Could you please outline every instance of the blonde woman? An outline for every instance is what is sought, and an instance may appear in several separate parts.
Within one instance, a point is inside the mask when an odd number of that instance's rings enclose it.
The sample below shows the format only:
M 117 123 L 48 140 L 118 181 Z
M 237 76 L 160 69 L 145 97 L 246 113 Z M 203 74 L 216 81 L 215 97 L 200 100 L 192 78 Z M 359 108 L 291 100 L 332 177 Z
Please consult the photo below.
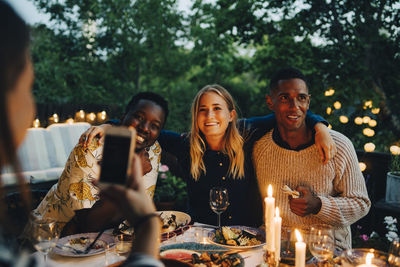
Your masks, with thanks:
M 260 226 L 262 222 L 262 201 L 260 196 L 256 176 L 255 178 L 251 157 L 252 147 L 256 136 L 261 136 L 273 128 L 275 120 L 273 115 L 240 121 L 240 130 L 238 129 L 236 108 L 233 98 L 226 89 L 219 85 L 207 85 L 198 92 L 192 103 L 192 126 L 189 134 L 180 134 L 169 131 L 162 131 L 158 140 L 163 150 L 175 156 L 181 168 L 183 177 L 187 184 L 189 203 L 188 210 L 194 221 L 216 225 L 218 216 L 211 210 L 209 203 L 209 192 L 212 187 L 220 186 L 228 189 L 230 204 L 227 209 L 221 216 L 221 225 L 237 225 Z M 325 158 L 331 158 L 330 152 L 335 148 L 331 146 L 332 141 L 327 131 L 322 130 L 320 138 L 315 141 L 322 144 Z M 323 121 L 323 119 L 312 114 L 309 118 L 308 124 L 314 126 L 318 132 L 327 127 L 318 122 Z M 102 127 L 88 130 L 88 141 L 97 134 L 102 134 Z

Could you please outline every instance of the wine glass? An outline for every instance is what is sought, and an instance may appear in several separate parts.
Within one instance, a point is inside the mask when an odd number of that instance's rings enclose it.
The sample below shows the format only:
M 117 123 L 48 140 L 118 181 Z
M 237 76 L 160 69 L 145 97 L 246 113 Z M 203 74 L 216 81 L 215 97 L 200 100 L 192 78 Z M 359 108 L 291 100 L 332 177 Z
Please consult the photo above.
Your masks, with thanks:
M 46 265 L 47 260 L 47 256 L 50 251 L 55 247 L 59 237 L 57 226 L 55 220 L 50 218 L 44 219 L 37 219 L 32 222 L 32 241 L 34 248 L 44 255 L 44 260 Z
M 389 265 L 393 267 L 394 266 L 400 266 L 400 241 L 396 240 L 393 240 L 390 246 L 389 251 L 389 255 L 388 262 L 389 260 Z
M 218 226 L 221 231 L 221 222 L 220 218 L 222 212 L 223 213 L 227 208 L 229 206 L 228 191 L 226 188 L 218 187 L 213 187 L 210 191 L 210 206 L 213 211 L 218 214 Z
M 333 259 L 335 248 L 335 244 L 334 229 L 330 226 L 326 224 L 319 224 L 311 226 L 311 227 L 308 239 L 309 239 L 309 249 L 311 253 L 317 260 L 319 262 L 323 265 Z

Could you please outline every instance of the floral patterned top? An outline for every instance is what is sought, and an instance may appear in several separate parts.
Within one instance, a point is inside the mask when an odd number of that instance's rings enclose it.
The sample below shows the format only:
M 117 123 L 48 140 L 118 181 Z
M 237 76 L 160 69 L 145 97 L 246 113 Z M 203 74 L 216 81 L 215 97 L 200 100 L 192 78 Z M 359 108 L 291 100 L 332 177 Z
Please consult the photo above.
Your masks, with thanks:
M 99 178 L 100 170 L 100 162 L 102 158 L 103 146 L 101 143 L 99 146 L 97 139 L 93 139 L 86 152 L 81 144 L 77 144 L 72 151 L 68 159 L 63 172 L 57 183 L 50 190 L 34 212 L 34 216 L 46 218 L 50 217 L 57 220 L 60 230 L 64 227 L 66 223 L 70 221 L 75 214 L 75 210 L 87 208 L 91 208 L 99 198 L 98 193 L 98 188 L 91 183 Z M 152 168 L 150 172 L 143 176 L 145 186 L 149 195 L 153 198 L 158 174 L 158 170 L 161 156 L 161 147 L 157 141 L 148 149 L 149 157 L 151 162 Z

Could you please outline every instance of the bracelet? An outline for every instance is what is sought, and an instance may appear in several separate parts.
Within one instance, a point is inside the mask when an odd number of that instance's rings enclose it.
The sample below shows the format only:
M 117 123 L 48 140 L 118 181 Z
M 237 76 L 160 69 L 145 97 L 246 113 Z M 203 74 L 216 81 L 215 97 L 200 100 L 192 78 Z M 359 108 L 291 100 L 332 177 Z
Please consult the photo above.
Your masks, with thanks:
M 148 220 L 153 217 L 158 217 L 159 219 L 159 214 L 157 213 L 152 213 L 145 215 L 141 217 L 136 221 L 134 225 L 133 224 L 134 229 L 138 229 L 140 226 L 142 224 Z

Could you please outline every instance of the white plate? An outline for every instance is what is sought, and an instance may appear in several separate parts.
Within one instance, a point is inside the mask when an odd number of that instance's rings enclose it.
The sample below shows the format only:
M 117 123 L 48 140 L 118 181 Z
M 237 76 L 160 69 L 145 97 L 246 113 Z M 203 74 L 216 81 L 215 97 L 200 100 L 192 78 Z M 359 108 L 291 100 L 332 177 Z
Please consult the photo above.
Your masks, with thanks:
M 176 221 L 178 225 L 184 225 L 171 231 L 167 231 L 161 233 L 164 235 L 171 232 L 183 232 L 188 229 L 187 227 L 188 225 L 191 221 L 191 216 L 183 212 L 177 211 L 159 211 L 156 213 L 160 214 L 160 218 L 162 219 L 171 217 L 173 213 L 176 217 Z M 131 235 L 134 233 L 134 229 L 132 227 L 124 230 L 120 230 L 120 232 L 124 234 Z M 122 223 L 129 227 L 129 221 L 128 223 L 126 220 Z M 121 229 L 122 225 L 121 223 L 120 227 Z
M 159 213 L 161 219 L 168 218 L 170 218 L 172 214 L 176 216 L 176 221 L 177 225 L 182 225 L 182 226 L 173 230 L 169 231 L 162 232 L 162 234 L 165 234 L 171 232 L 178 232 L 182 230 L 190 223 L 191 219 L 190 215 L 187 214 L 183 212 L 177 211 L 160 211 L 156 212 Z
M 232 249 L 251 249 L 261 247 L 265 245 L 265 241 L 258 245 L 246 246 L 235 246 L 231 245 L 221 244 L 215 241 L 215 237 L 216 229 L 208 233 L 208 238 L 211 243 L 224 247 Z M 239 229 L 241 230 L 245 230 L 256 235 L 258 234 L 264 237 L 265 237 L 265 232 L 262 230 L 261 229 L 244 226 L 229 226 L 227 227 Z
M 114 238 L 112 235 L 104 233 L 102 234 L 96 243 L 96 244 L 100 244 L 104 247 L 97 249 L 92 249 L 86 254 L 78 254 L 73 251 L 73 249 L 67 248 L 71 245 L 69 241 L 78 238 L 85 237 L 89 239 L 90 241 L 86 244 L 88 245 L 95 239 L 98 234 L 99 233 L 80 233 L 82 234 L 77 234 L 64 237 L 58 240 L 57 245 L 53 250 L 54 253 L 64 256 L 75 257 L 85 257 L 99 254 L 104 252 L 107 244 L 115 243 L 114 242 Z

